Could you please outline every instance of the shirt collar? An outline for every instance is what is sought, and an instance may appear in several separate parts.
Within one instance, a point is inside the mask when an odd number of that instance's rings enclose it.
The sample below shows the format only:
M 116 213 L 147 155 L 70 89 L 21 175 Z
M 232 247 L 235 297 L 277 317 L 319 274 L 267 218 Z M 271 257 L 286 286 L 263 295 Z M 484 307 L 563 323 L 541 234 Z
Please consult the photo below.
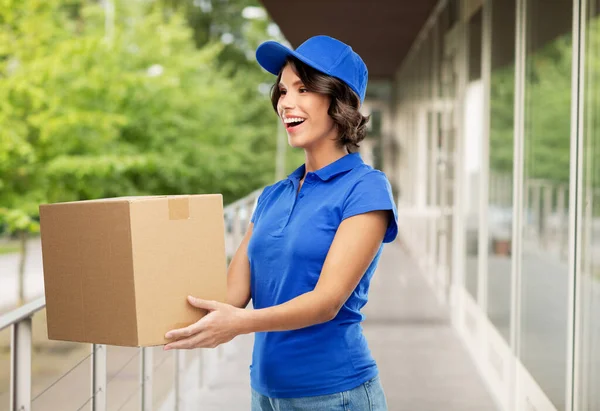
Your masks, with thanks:
M 350 153 L 330 164 L 314 172 L 322 181 L 327 181 L 337 175 L 351 170 L 357 166 L 363 164 L 363 161 L 359 153 Z M 288 176 L 289 179 L 295 180 L 299 180 L 305 175 L 305 163 Z

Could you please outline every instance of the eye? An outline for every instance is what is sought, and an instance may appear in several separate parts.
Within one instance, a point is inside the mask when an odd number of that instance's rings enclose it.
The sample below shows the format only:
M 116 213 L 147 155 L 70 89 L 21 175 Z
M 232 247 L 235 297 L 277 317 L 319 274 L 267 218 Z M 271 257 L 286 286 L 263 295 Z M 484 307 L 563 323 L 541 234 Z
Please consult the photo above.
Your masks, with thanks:
M 301 93 L 305 93 L 309 92 L 309 90 L 305 88 L 300 88 L 299 91 Z
M 284 95 L 288 92 L 284 89 L 280 89 L 279 91 L 280 95 Z

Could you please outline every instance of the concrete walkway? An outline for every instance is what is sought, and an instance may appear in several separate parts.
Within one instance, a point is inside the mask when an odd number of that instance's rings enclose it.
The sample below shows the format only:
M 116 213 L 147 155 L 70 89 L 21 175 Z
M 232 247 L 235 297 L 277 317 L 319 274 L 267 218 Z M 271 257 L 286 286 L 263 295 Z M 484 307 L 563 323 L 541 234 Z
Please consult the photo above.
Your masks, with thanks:
M 497 409 L 479 376 L 475 367 L 450 323 L 449 316 L 444 307 L 439 306 L 432 292 L 414 264 L 398 243 L 386 246 L 378 270 L 373 279 L 369 302 L 364 311 L 367 317 L 363 327 L 374 356 L 379 365 L 381 378 L 387 396 L 389 411 L 492 411 Z M 250 396 L 248 370 L 252 345 L 252 336 L 243 336 L 226 347 L 225 359 L 197 398 L 187 398 L 184 410 L 231 411 L 249 410 Z

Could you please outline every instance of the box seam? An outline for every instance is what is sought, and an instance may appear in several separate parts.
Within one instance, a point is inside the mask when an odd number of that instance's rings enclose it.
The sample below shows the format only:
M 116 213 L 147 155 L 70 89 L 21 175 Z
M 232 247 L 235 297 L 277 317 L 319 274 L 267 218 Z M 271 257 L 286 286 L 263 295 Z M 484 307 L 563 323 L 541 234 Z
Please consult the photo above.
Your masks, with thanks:
M 134 329 L 136 344 L 138 346 L 140 346 L 140 338 L 138 325 L 139 321 L 139 312 L 137 302 L 135 267 L 134 248 L 133 230 L 132 223 L 131 212 L 132 214 L 132 202 L 128 202 L 128 215 L 129 235 L 129 239 L 131 251 L 131 271 L 133 286 L 133 300 L 135 312 L 135 320 L 134 324 L 135 330 Z

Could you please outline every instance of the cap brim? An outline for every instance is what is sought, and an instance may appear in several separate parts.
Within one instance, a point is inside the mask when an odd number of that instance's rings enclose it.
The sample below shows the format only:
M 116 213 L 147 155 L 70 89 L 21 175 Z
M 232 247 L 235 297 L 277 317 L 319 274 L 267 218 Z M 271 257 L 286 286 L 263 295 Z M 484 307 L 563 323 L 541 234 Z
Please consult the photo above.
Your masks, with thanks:
M 296 58 L 309 66 L 326 74 L 329 74 L 317 64 L 292 50 L 274 41 L 267 41 L 259 46 L 256 51 L 256 58 L 258 63 L 267 71 L 277 76 L 285 64 L 287 58 L 291 56 Z

